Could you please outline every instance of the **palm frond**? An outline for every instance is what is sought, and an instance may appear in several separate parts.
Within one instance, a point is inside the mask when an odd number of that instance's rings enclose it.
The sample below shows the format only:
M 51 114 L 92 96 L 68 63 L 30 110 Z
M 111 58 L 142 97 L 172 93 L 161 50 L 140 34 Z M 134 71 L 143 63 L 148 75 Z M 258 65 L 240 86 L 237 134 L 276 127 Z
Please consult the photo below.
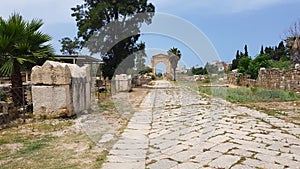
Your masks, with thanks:
M 2 67 L 0 69 L 0 75 L 7 76 L 11 76 L 13 72 L 14 66 L 14 59 L 12 58 L 8 60 L 2 65 Z
M 29 21 L 24 21 L 21 15 L 17 13 L 13 13 L 7 20 L 0 19 L 0 57 L 1 63 L 0 74 L 10 75 L 12 74 L 15 66 L 19 66 L 22 70 L 22 67 L 28 69 L 36 63 L 40 64 L 41 62 L 46 60 L 49 56 L 53 55 L 54 51 L 52 47 L 46 43 L 51 40 L 50 36 L 39 31 L 39 30 L 43 24 L 42 20 L 36 19 Z

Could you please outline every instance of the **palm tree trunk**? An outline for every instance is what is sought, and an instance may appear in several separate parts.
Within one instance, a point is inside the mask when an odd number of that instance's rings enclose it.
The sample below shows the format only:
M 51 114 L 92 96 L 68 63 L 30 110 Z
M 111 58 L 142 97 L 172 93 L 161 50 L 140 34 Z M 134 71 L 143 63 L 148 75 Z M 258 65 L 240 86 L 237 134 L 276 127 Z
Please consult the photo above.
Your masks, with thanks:
M 20 69 L 21 68 L 17 65 L 15 65 L 13 71 L 13 73 L 11 77 L 12 89 L 12 99 L 15 107 L 16 106 L 22 106 L 22 105 L 26 103 L 24 103 L 23 94 L 22 83 L 22 79 Z
M 177 68 L 173 69 L 174 81 L 176 81 L 176 69 Z

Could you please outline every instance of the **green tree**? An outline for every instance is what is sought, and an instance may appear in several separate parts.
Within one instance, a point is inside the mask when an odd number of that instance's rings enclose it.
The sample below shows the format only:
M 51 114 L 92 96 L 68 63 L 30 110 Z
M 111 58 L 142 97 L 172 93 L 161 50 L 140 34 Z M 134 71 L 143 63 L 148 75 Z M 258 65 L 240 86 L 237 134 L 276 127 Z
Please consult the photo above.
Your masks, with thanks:
M 231 70 L 239 69 L 238 68 L 238 67 L 240 59 L 244 57 L 245 56 L 249 56 L 248 52 L 248 48 L 246 44 L 244 47 L 244 53 L 239 51 L 238 49 L 236 53 L 235 59 L 233 59 L 230 69 Z
M 269 46 L 270 47 L 265 47 L 265 49 L 264 53 L 267 54 L 273 54 L 271 53 L 275 50 L 273 48 Z
M 147 3 L 147 0 L 131 0 L 127 1 L 105 0 L 84 0 L 84 4 L 72 8 L 73 12 L 72 16 L 75 17 L 78 28 L 78 37 L 82 38 L 92 55 L 93 54 L 100 53 L 101 56 L 104 63 L 102 66 L 103 76 L 111 78 L 118 68 L 119 73 L 125 73 L 128 68 L 134 67 L 134 57 L 128 59 L 127 57 L 140 50 L 140 46 L 136 43 L 140 36 L 140 31 L 139 29 L 142 23 L 150 24 L 153 16 L 155 8 L 151 3 Z M 123 64 L 122 69 L 118 65 L 123 62 L 126 58 L 126 64 Z M 143 15 L 134 15 L 139 13 Z M 151 12 L 153 13 L 146 13 Z
M 170 59 L 171 66 L 173 70 L 173 73 L 174 79 L 172 80 L 176 81 L 176 70 L 178 62 L 179 61 L 181 57 L 181 53 L 179 49 L 174 47 L 170 49 L 169 48 L 168 55 L 170 56 L 169 61 Z
M 247 72 L 251 77 L 252 79 L 256 79 L 258 77 L 258 73 L 259 69 L 263 67 L 265 68 L 269 68 L 271 66 L 270 61 L 270 55 L 268 54 L 261 54 L 263 55 L 259 55 L 249 63 L 248 72 Z
M 248 56 L 242 56 L 244 57 L 240 58 L 238 65 L 238 72 L 245 74 L 248 74 L 249 72 L 248 67 L 249 69 L 249 65 L 251 61 L 251 58 Z
M 249 56 L 248 52 L 248 48 L 246 44 L 244 47 L 244 52 L 245 50 L 244 56 Z
M 152 73 L 153 69 L 150 67 L 146 66 L 144 69 L 139 72 L 139 74 L 144 75 L 142 74 Z
M 53 55 L 53 51 L 52 46 L 44 44 L 52 39 L 50 36 L 39 31 L 40 28 L 43 24 L 42 20 L 37 20 L 25 21 L 21 15 L 14 13 L 6 21 L 0 17 L 0 59 L 2 64 L 0 70 L 0 74 L 4 76 L 11 76 L 12 91 L 12 95 L 13 101 L 16 106 L 20 106 L 22 103 L 22 88 L 21 90 L 22 84 L 21 72 L 25 69 L 29 69 L 36 64 L 40 64 L 44 62 L 49 56 Z
M 62 54 L 67 55 L 71 55 L 78 54 L 81 47 L 80 42 L 78 39 L 79 38 L 74 38 L 74 40 L 73 40 L 68 37 L 65 37 L 58 41 L 62 44 L 60 45 L 62 45 L 60 50 Z
M 263 45 L 261 47 L 260 54 L 264 54 L 264 50 Z
M 240 51 L 238 49 L 236 53 L 235 59 L 233 59 L 232 64 L 230 70 L 234 70 L 238 68 L 238 62 L 241 57 L 240 55 Z
M 207 71 L 206 68 L 201 67 L 199 68 L 195 68 L 193 66 L 191 70 L 193 75 L 204 75 L 209 73 Z

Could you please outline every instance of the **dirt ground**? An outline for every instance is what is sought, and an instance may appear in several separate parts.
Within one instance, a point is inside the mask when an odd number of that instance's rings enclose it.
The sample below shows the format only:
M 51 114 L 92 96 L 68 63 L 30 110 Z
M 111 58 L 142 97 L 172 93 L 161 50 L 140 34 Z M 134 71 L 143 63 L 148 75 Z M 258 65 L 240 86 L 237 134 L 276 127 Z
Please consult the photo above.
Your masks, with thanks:
M 242 105 L 245 106 L 258 110 L 259 110 L 268 114 L 274 116 L 278 117 L 288 122 L 292 122 L 296 124 L 300 124 L 300 101 L 291 101 L 289 102 L 270 102 L 252 103 L 247 103 L 247 105 Z
M 24 124 L 20 119 L 10 124 L 10 127 L 0 131 L 0 168 L 6 169 L 11 168 L 33 169 L 46 168 L 100 168 L 106 157 L 109 150 L 125 128 L 129 119 L 124 117 L 116 108 L 115 101 L 108 97 L 104 99 L 104 95 L 99 98 L 99 103 L 94 106 L 92 111 L 79 115 L 74 119 L 26 119 Z M 128 99 L 133 111 L 138 110 L 140 104 L 149 91 L 149 89 L 143 88 L 134 88 L 132 92 L 124 93 Z M 100 142 L 101 137 L 106 134 L 112 136 L 111 140 L 107 142 Z
M 242 106 L 248 107 L 252 109 L 254 109 L 267 113 L 268 115 L 275 116 L 284 120 L 288 122 L 292 122 L 296 124 L 300 124 L 300 100 L 296 101 L 282 102 L 259 102 L 255 103 L 239 104 Z M 229 88 L 239 88 L 239 86 L 231 85 L 229 85 Z

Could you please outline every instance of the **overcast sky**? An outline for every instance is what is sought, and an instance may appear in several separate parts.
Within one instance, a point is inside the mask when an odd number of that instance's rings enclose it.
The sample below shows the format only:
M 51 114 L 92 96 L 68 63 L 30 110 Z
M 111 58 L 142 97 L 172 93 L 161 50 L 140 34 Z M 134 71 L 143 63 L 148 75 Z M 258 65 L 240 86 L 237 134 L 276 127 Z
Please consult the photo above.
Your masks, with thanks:
M 278 44 L 281 40 L 284 33 L 292 23 L 300 19 L 299 6 L 300 8 L 300 0 L 207 0 L 150 0 L 156 6 L 156 11 L 177 16 L 196 26 L 210 41 L 215 48 L 221 59 L 227 61 L 231 61 L 234 57 L 237 49 L 243 50 L 244 45 L 247 44 L 251 56 L 255 57 L 259 52 L 261 45 L 268 46 L 273 46 Z M 77 31 L 76 23 L 72 17 L 70 8 L 78 4 L 82 4 L 82 0 L 0 0 L 0 16 L 7 18 L 12 12 L 18 12 L 27 19 L 38 18 L 42 18 L 45 24 L 41 30 L 53 37 L 53 41 L 51 42 L 56 50 L 56 53 L 59 54 L 60 45 L 58 40 L 66 36 L 73 37 L 76 35 Z M 182 47 L 183 58 L 190 60 L 191 51 L 188 51 L 189 46 L 181 47 L 187 44 L 179 44 L 182 42 L 167 42 L 173 40 L 161 40 L 157 37 L 146 36 L 141 39 L 145 41 L 148 49 L 157 49 L 161 51 L 165 51 L 174 46 L 179 48 Z M 191 61 L 188 65 L 189 67 L 200 63 L 196 63 L 199 61 Z

